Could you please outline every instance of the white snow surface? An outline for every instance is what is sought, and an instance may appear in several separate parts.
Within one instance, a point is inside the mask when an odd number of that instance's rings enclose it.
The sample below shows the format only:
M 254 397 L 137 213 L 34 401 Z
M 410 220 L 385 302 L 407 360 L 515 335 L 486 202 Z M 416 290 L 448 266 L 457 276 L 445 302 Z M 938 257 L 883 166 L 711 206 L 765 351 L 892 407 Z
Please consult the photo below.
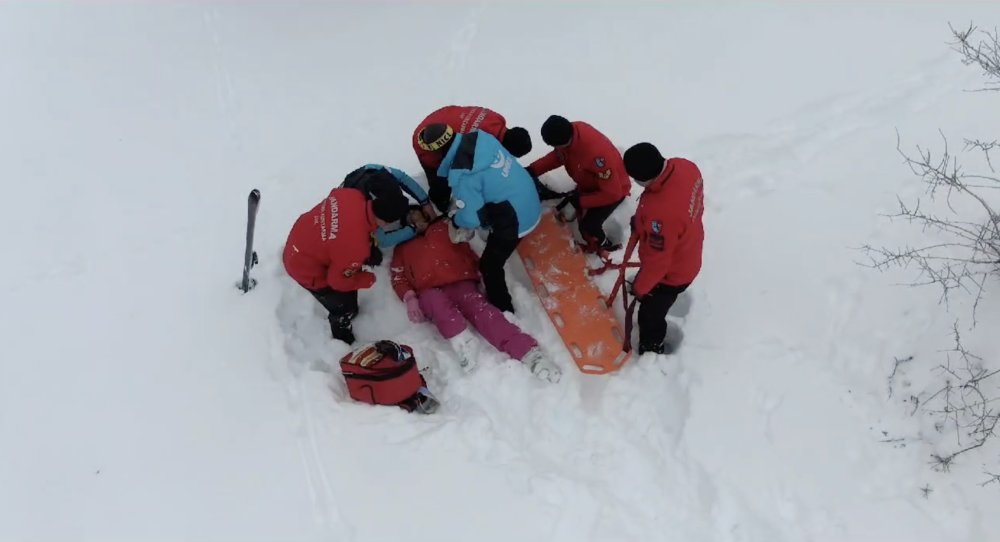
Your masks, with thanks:
M 996 93 L 973 93 L 983 80 L 948 48 L 949 24 L 995 26 L 1000 22 L 997 3 L 525 4 L 485 3 L 398 4 L 89 2 L 0 4 L 0 243 L 6 255 L 0 268 L 0 540 L 671 541 L 1000 541 L 1000 487 L 979 485 L 997 450 L 965 455 L 948 474 L 930 470 L 934 441 L 886 385 L 896 357 L 914 355 L 913 381 L 937 363 L 967 305 L 940 306 L 935 289 L 903 287 L 913 273 L 881 274 L 858 265 L 861 244 L 906 244 L 922 234 L 879 216 L 924 188 L 896 154 L 897 130 L 904 146 L 941 144 L 939 129 L 953 139 L 998 137 L 1000 102 Z M 706 237 L 703 272 L 669 317 L 684 339 L 675 355 L 636 359 L 612 376 L 584 376 L 574 367 L 515 257 L 507 268 L 520 324 L 537 336 L 565 376 L 550 386 L 485 345 L 477 372 L 466 376 L 431 324 L 411 325 L 380 267 L 376 287 L 361 294 L 360 341 L 387 337 L 413 346 L 443 407 L 431 417 L 350 402 L 335 364 L 347 346 L 331 340 L 322 309 L 283 273 L 280 248 L 294 219 L 321 199 L 348 171 L 369 161 L 398 166 L 424 181 L 408 141 L 414 125 L 429 111 L 450 103 L 488 105 L 530 130 L 536 147 L 523 164 L 546 152 L 538 128 L 552 112 L 593 123 L 623 148 L 644 140 L 700 164 L 706 181 Z M 263 194 L 257 227 L 258 287 L 246 295 L 233 288 L 241 273 L 247 192 L 256 186 Z M 966 344 L 986 359 L 998 359 L 996 283 Z M 619 235 L 634 208 L 638 187 L 609 227 Z M 566 186 L 561 171 L 545 179 Z M 598 281 L 609 292 L 612 275 Z

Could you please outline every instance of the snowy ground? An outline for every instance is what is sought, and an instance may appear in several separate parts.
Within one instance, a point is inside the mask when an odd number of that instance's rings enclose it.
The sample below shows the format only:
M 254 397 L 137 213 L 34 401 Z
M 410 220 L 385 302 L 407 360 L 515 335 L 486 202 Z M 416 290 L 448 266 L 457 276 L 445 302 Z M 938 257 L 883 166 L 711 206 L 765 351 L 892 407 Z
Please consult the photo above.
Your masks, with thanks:
M 929 470 L 930 445 L 914 438 L 921 425 L 886 387 L 894 357 L 915 355 L 914 382 L 949 343 L 951 323 L 966 307 L 946 314 L 934 291 L 897 286 L 908 274 L 881 275 L 858 266 L 857 245 L 905 243 L 915 232 L 878 217 L 922 189 L 895 152 L 897 128 L 905 146 L 939 143 L 939 136 L 996 138 L 1000 112 L 997 94 L 968 93 L 981 79 L 947 49 L 948 23 L 995 26 L 1000 19 L 997 5 L 730 4 L 722 6 L 448 4 L 416 5 L 83 3 L 74 5 L 0 3 L 0 181 L 0 243 L 7 254 L 0 271 L 0 540 L 207 540 L 980 541 L 1000 538 L 1000 487 L 981 487 L 983 464 L 996 464 L 996 452 L 968 456 L 948 475 Z M 488 104 L 531 130 L 537 148 L 524 163 L 545 152 L 537 128 L 550 112 L 590 121 L 624 147 L 646 139 L 698 163 L 706 176 L 706 240 L 704 272 L 671 318 L 685 336 L 676 356 L 641 358 L 610 378 L 577 373 L 541 309 L 519 262 L 508 267 L 520 319 L 546 346 L 567 375 L 557 386 L 543 385 L 517 364 L 487 351 L 474 375 L 463 376 L 430 325 L 411 326 L 382 269 L 375 289 L 364 293 L 356 331 L 362 339 L 389 337 L 414 346 L 444 407 L 430 418 L 348 402 L 340 376 L 326 370 L 346 349 L 329 340 L 321 309 L 282 272 L 279 253 L 292 221 L 360 163 L 380 162 L 419 172 L 407 139 L 422 115 L 446 103 Z M 238 293 L 246 192 L 256 186 L 263 192 L 257 239 L 259 287 L 246 296 Z M 996 298 L 985 300 L 969 348 L 996 359 L 1000 345 L 983 331 L 1000 324 Z M 614 216 L 621 229 L 635 202 Z

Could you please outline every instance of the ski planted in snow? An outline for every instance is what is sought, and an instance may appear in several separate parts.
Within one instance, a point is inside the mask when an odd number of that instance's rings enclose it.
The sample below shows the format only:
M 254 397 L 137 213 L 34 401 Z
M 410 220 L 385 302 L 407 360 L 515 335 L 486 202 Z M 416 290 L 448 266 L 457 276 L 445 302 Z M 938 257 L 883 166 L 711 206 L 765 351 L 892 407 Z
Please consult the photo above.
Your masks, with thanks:
M 249 276 L 250 269 L 258 263 L 257 255 L 253 248 L 253 242 L 256 217 L 260 199 L 260 190 L 254 189 L 249 193 L 248 200 L 248 211 L 245 252 L 243 274 L 239 288 L 245 293 L 256 286 L 256 280 Z

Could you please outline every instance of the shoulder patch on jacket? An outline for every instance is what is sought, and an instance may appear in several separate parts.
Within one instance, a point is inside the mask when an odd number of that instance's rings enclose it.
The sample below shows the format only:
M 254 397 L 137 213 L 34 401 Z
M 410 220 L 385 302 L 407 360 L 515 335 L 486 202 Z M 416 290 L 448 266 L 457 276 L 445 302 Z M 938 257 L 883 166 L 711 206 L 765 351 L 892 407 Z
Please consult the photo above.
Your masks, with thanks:
M 595 160 L 595 165 L 599 168 L 603 168 L 605 165 L 605 159 L 602 157 L 597 157 Z
M 471 170 L 474 165 L 474 159 L 477 140 L 478 132 L 471 132 L 473 133 L 463 135 L 455 156 L 453 160 L 451 169 L 466 169 Z

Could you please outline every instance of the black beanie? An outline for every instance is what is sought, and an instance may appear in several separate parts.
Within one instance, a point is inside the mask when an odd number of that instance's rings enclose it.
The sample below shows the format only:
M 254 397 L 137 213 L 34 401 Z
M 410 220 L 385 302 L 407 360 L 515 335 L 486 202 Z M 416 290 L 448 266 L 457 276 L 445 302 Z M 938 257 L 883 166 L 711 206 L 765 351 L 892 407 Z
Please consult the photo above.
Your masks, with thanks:
M 503 138 L 502 145 L 515 157 L 520 158 L 528 154 L 532 150 L 532 145 L 530 135 L 526 129 L 522 127 L 513 127 L 506 131 Z
M 390 192 L 385 194 L 375 197 L 373 201 L 373 211 L 376 217 L 386 222 L 390 223 L 402 220 L 407 214 L 409 210 L 409 201 L 401 193 L 397 194 Z
M 626 150 L 623 156 L 624 163 L 628 175 L 638 182 L 643 183 L 649 182 L 660 174 L 664 166 L 664 159 L 656 147 L 650 143 L 646 142 L 642 142 L 635 145 Z
M 418 136 L 418 145 L 425 150 L 436 151 L 446 148 L 454 136 L 454 131 L 449 125 L 441 123 L 436 123 L 425 126 Z
M 572 138 L 573 132 L 573 127 L 569 120 L 563 117 L 556 115 L 551 115 L 543 124 L 541 128 L 541 133 L 543 141 L 550 146 L 560 146 L 569 143 Z

